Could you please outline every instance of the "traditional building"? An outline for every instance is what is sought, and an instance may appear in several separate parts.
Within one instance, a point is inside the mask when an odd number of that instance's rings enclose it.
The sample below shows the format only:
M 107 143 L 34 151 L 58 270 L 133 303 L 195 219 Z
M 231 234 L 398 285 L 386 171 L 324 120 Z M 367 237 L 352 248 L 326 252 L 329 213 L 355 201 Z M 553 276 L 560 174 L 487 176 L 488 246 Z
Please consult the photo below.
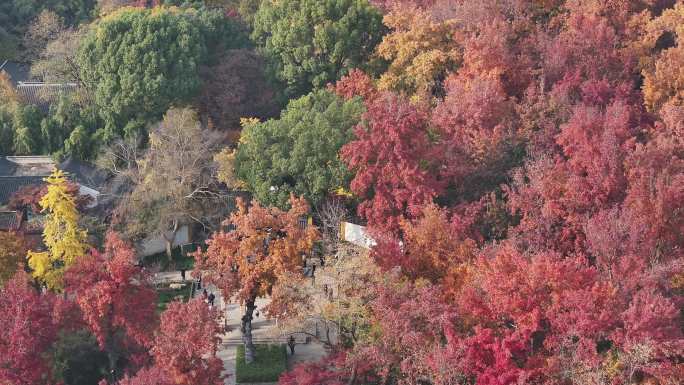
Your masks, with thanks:
M 89 209 L 98 205 L 99 189 L 104 181 L 104 176 L 93 167 L 84 163 L 69 159 L 57 165 L 49 156 L 0 156 L 0 231 L 18 231 L 33 232 L 42 230 L 42 216 L 25 208 L 19 211 L 16 207 L 9 208 L 7 206 L 12 196 L 23 188 L 30 186 L 40 186 L 46 183 L 44 179 L 51 174 L 55 167 L 65 171 L 70 179 L 79 186 L 79 193 L 89 197 Z

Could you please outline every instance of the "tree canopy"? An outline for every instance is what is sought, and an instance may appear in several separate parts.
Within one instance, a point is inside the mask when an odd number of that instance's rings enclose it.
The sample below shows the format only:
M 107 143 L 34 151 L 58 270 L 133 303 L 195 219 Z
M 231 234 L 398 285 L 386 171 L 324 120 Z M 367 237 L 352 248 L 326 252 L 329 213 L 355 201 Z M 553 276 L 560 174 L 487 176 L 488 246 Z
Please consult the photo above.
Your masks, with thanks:
M 352 128 L 358 122 L 363 111 L 363 106 L 359 99 L 344 100 L 329 91 L 321 90 L 291 101 L 278 119 L 272 119 L 265 122 L 249 121 L 245 123 L 235 158 L 235 175 L 244 182 L 248 188 L 262 204 L 285 207 L 292 193 L 305 198 L 315 205 L 321 202 L 323 198 L 337 189 L 346 187 L 350 178 L 350 174 L 338 156 L 339 149 L 352 139 Z
M 63 276 L 65 268 L 73 264 L 80 258 L 84 256 L 88 247 L 86 242 L 87 232 L 79 226 L 79 213 L 76 206 L 76 198 L 67 182 L 65 174 L 57 169 L 46 180 L 48 184 L 47 193 L 40 199 L 40 205 L 46 216 L 43 232 L 43 242 L 47 247 L 47 251 L 39 252 L 30 251 L 28 255 L 28 264 L 31 268 L 33 276 L 49 288 L 55 290 L 63 290 Z
M 42 11 L 50 11 L 62 18 L 67 25 L 72 26 L 90 18 L 97 0 L 7 0 L 0 3 L 0 45 L 3 49 L 0 52 L 10 56 L 4 58 L 5 60 L 15 58 L 21 54 L 22 50 L 20 50 L 23 36 L 34 18 L 38 16 Z
M 0 287 L 13 276 L 25 264 L 27 248 L 26 241 L 22 235 L 12 232 L 0 232 Z
M 122 172 L 130 185 L 130 191 L 120 201 L 115 211 L 115 222 L 126 236 L 136 240 L 151 236 L 162 237 L 166 242 L 168 256 L 171 257 L 171 249 L 180 226 L 197 223 L 209 228 L 217 226 L 224 212 L 220 208 L 227 208 L 226 198 L 213 177 L 214 172 L 213 153 L 218 141 L 217 135 L 204 129 L 192 109 L 170 109 L 159 124 L 149 132 L 149 146 L 139 158 L 131 159 L 132 163 Z M 110 161 L 114 168 L 122 155 L 115 152 L 109 152 L 103 155 L 102 163 Z M 137 143 L 132 143 L 132 151 L 137 149 Z M 112 148 L 118 148 L 116 142 Z
M 235 40 L 242 39 L 229 25 L 233 22 L 218 11 L 174 8 L 155 8 L 155 9 L 125 8 L 107 15 L 95 24 L 79 48 L 78 60 L 85 86 L 92 90 L 94 100 L 106 125 L 101 133 L 104 139 L 110 140 L 120 135 L 132 135 L 143 131 L 146 123 L 158 120 L 172 104 L 187 102 L 200 90 L 199 66 L 207 61 L 210 49 L 217 49 L 216 41 L 229 47 L 231 43 L 225 35 L 232 33 Z
M 235 297 L 246 305 L 242 320 L 241 329 L 245 343 L 246 359 L 249 364 L 254 358 L 254 346 L 252 340 L 252 322 L 256 298 L 272 292 L 281 281 L 286 282 L 292 279 L 301 279 L 303 274 L 302 263 L 304 256 L 311 252 L 314 243 L 319 237 L 317 230 L 311 226 L 302 227 L 300 222 L 308 213 L 309 207 L 304 199 L 292 196 L 289 210 L 285 211 L 272 207 L 264 207 L 255 201 L 249 209 L 243 200 L 238 199 L 238 210 L 230 216 L 229 223 L 234 226 L 234 230 L 227 232 L 217 232 L 207 241 L 208 245 L 206 252 L 198 252 L 195 256 L 195 272 L 203 274 L 204 280 L 215 284 L 226 298 Z
M 355 67 L 366 67 L 373 51 L 381 39 L 384 31 L 380 13 L 365 0 L 285 0 L 283 1 L 263 1 L 254 19 L 252 37 L 270 61 L 275 77 L 286 85 L 287 94 L 294 97 L 308 93 L 313 88 L 319 88 L 339 78 Z

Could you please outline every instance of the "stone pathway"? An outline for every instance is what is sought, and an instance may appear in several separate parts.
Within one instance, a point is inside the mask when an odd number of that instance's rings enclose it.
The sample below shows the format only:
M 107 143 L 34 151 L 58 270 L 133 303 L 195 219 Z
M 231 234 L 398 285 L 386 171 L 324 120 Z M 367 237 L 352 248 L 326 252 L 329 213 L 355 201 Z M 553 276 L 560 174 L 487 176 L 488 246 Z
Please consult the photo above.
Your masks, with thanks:
M 224 362 L 224 370 L 223 374 L 227 375 L 224 385 L 235 385 L 235 372 L 236 346 L 243 344 L 240 329 L 242 310 L 239 304 L 224 301 L 220 291 L 212 285 L 203 285 L 202 289 L 206 289 L 208 293 L 215 293 L 215 305 L 225 316 L 224 324 L 228 326 L 228 331 L 220 336 L 222 341 L 216 354 Z M 288 335 L 282 335 L 277 329 L 275 320 L 267 320 L 262 310 L 271 300 L 264 298 L 259 298 L 256 302 L 257 309 L 261 315 L 253 320 L 253 339 L 255 344 L 263 344 L 286 343 Z M 301 335 L 296 338 L 297 343 L 294 356 L 290 356 L 288 347 L 288 363 L 291 368 L 294 363 L 318 361 L 327 354 L 322 344 L 314 342 L 305 343 L 305 338 Z M 180 271 L 173 271 L 169 272 L 161 272 L 154 274 L 154 280 L 156 284 L 179 282 L 181 278 Z M 186 271 L 186 284 L 192 284 L 193 279 L 190 271 Z M 202 290 L 195 292 L 195 297 L 201 295 Z
M 217 357 L 223 361 L 224 365 L 224 369 L 223 373 L 226 377 L 224 383 L 226 385 L 235 385 L 235 373 L 236 351 L 236 347 L 233 346 L 229 347 L 222 346 L 217 353 Z

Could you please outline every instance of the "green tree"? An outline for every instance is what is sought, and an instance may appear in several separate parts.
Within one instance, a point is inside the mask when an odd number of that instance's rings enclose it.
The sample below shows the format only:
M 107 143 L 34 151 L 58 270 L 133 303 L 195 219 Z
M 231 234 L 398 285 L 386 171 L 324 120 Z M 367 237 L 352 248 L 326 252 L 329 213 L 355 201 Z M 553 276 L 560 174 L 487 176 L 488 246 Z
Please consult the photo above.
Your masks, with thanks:
M 4 0 L 0 2 L 0 51 L 5 57 L 2 59 L 13 58 L 13 54 L 18 52 L 18 46 L 22 43 L 22 38 L 31 24 L 31 21 L 35 18 L 43 11 L 51 11 L 64 20 L 66 26 L 74 26 L 85 20 L 89 19 L 92 13 L 96 0 Z
M 66 156 L 75 156 L 80 159 L 88 159 L 98 151 L 92 135 L 101 123 L 94 108 L 90 106 L 83 105 L 77 102 L 73 96 L 63 95 L 55 103 L 51 105 L 49 113 L 41 122 L 41 130 L 44 152 L 55 155 L 59 158 Z
M 96 338 L 91 333 L 86 330 L 80 330 L 73 332 L 62 332 L 53 347 L 53 371 L 56 375 L 57 379 L 61 380 L 68 385 L 85 385 L 96 384 L 107 375 L 107 355 L 99 349 Z
M 190 100 L 200 88 L 199 65 L 207 60 L 207 52 L 221 48 L 224 38 L 235 29 L 230 26 L 235 22 L 221 15 L 220 11 L 188 8 L 165 7 L 152 9 L 124 8 L 104 17 L 92 28 L 79 48 L 78 59 L 82 78 L 87 88 L 93 91 L 94 99 L 104 121 L 103 139 L 108 140 L 125 133 L 129 135 L 141 131 L 147 123 L 158 120 L 171 104 L 181 104 Z
M 70 134 L 68 138 L 65 141 L 63 151 L 60 153 L 63 157 L 70 156 L 83 160 L 91 158 L 95 153 L 92 139 L 87 129 L 82 125 L 78 125 Z
M 350 177 L 346 167 L 338 158 L 338 152 L 342 146 L 352 139 L 352 129 L 358 122 L 363 111 L 363 106 L 359 99 L 343 100 L 327 90 L 320 90 L 292 101 L 282 113 L 280 119 L 274 119 L 261 123 L 254 120 L 246 122 L 237 152 L 235 162 L 236 177 L 244 182 L 262 204 L 285 207 L 291 194 L 304 197 L 316 206 L 328 193 L 346 185 Z
M 74 110 L 73 106 L 66 97 L 61 97 L 57 102 L 50 107 L 50 113 L 46 118 L 41 121 L 41 131 L 44 148 L 47 153 L 52 153 L 62 148 L 64 141 L 70 133 L 71 124 L 78 111 Z
M 14 131 L 13 124 L 12 115 L 5 106 L 0 106 L 0 153 L 5 154 L 12 154 L 14 145 Z
M 323 86 L 327 83 L 336 80 L 353 68 L 367 65 L 375 46 L 380 42 L 383 32 L 382 17 L 378 10 L 369 4 L 367 0 L 282 0 L 280 1 L 263 1 L 254 19 L 252 37 L 270 60 L 274 77 L 286 84 L 288 94 L 296 96 L 305 94 L 313 88 Z
M 43 144 L 41 138 L 41 122 L 43 115 L 41 111 L 34 105 L 29 105 L 17 104 L 13 110 L 14 142 L 14 153 L 20 155 L 26 155 L 42 153 Z

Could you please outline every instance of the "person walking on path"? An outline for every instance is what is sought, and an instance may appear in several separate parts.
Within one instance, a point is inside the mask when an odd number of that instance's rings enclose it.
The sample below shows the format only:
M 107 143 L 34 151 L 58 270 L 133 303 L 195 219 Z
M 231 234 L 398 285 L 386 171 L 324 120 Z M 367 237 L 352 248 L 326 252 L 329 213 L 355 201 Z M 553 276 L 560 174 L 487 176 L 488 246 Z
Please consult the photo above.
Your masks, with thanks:
M 291 335 L 287 343 L 290 349 L 292 357 L 294 355 L 295 341 L 294 336 Z
M 211 308 L 212 307 L 213 309 L 215 297 L 214 293 L 210 293 L 208 296 L 208 302 Z
M 205 288 L 202 293 L 202 300 L 206 303 L 208 303 L 208 294 L 206 288 Z
M 183 282 L 184 281 L 186 280 L 186 269 L 182 268 L 181 270 L 180 268 L 180 272 L 181 276 Z

